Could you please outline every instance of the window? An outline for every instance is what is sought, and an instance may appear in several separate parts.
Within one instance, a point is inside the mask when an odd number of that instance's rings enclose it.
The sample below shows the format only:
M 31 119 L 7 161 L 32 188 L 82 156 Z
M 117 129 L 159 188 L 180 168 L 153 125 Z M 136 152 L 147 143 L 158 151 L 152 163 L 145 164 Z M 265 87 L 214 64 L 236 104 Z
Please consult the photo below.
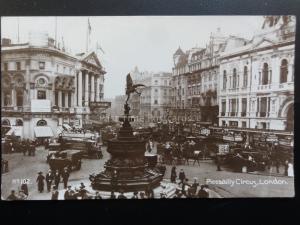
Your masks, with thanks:
M 246 128 L 246 122 L 244 120 L 242 123 L 242 127 L 245 128 Z
M 262 85 L 264 85 L 268 84 L 268 79 L 269 71 L 268 64 L 266 63 L 264 63 L 262 73 Z
M 21 70 L 21 63 L 20 62 L 16 62 L 16 70 L 19 70 L 17 71 Z
M 158 100 L 154 100 L 154 104 L 158 104 Z
M 45 79 L 43 78 L 39 78 L 37 82 L 39 85 L 44 86 L 46 83 Z
M 55 94 L 55 106 L 58 106 L 58 91 L 56 91 Z
M 248 70 L 247 66 L 244 67 L 243 80 L 243 87 L 247 87 L 248 75 Z
M 8 71 L 8 63 L 4 63 L 4 71 Z
M 209 74 L 209 81 L 213 80 L 212 79 L 212 76 L 210 72 Z
M 227 79 L 226 70 L 224 70 L 223 73 L 223 90 L 227 89 L 226 88 Z
M 72 96 L 70 92 L 68 94 L 68 107 L 71 107 L 71 98 Z
M 39 62 L 39 69 L 45 69 L 45 62 Z
M 280 74 L 280 83 L 285 83 L 287 82 L 288 68 L 288 63 L 286 59 L 284 59 L 281 61 Z
M 237 88 L 237 79 L 236 68 L 234 68 L 233 71 L 233 88 Z
M 167 80 L 164 80 L 164 85 L 167 86 Z
M 164 89 L 164 94 L 166 97 L 167 93 L 167 89 Z
M 46 99 L 46 91 L 38 90 L 37 95 L 37 99 Z
M 21 119 L 17 119 L 16 122 L 16 126 L 23 126 L 23 121 Z
M 158 91 L 158 89 L 155 89 L 155 93 L 159 92 Z
M 62 97 L 61 95 L 62 99 L 62 107 L 65 107 L 65 94 L 66 93 L 62 92 Z
M 222 115 L 224 113 L 225 116 L 226 108 L 226 100 L 222 100 Z
M 2 125 L 6 126 L 10 126 L 10 121 L 7 119 L 3 119 L 1 123 Z
M 39 120 L 36 125 L 39 126 L 46 126 L 47 125 L 47 121 L 43 120 Z
M 154 83 L 156 84 L 154 85 L 158 85 L 158 81 L 156 79 Z

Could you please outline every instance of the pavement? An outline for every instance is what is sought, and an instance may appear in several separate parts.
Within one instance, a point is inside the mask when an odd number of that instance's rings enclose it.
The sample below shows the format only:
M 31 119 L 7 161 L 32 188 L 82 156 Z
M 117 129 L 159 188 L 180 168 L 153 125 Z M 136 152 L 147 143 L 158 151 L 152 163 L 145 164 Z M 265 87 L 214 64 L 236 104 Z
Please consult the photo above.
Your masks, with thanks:
M 271 173 L 272 174 L 239 173 L 233 172 L 227 170 L 217 171 L 216 166 L 211 160 L 201 160 L 199 165 L 177 165 L 177 173 L 183 169 L 191 184 L 196 176 L 200 184 L 208 184 L 210 191 L 210 196 L 218 198 L 229 198 L 268 197 L 294 197 L 294 178 Z M 9 172 L 2 174 L 1 195 L 3 200 L 7 197 L 12 189 L 18 191 L 21 185 L 21 181 L 25 179 L 28 183 L 29 194 L 28 199 L 36 200 L 43 199 L 51 199 L 51 194 L 46 191 L 43 193 L 38 193 L 36 184 L 37 172 L 42 171 L 45 175 L 50 167 L 46 162 L 47 151 L 42 147 L 37 148 L 35 156 L 25 156 L 21 153 L 6 154 L 2 154 L 2 158 L 9 161 Z M 78 187 L 81 182 L 89 183 L 88 176 L 93 173 L 98 173 L 104 169 L 104 163 L 110 156 L 103 147 L 103 159 L 82 159 L 82 169 L 78 171 L 74 171 L 70 174 L 69 183 L 74 187 Z M 164 181 L 170 181 L 171 166 L 167 165 L 167 169 L 165 174 Z M 59 186 L 59 193 L 64 191 L 62 182 Z M 153 152 L 155 154 L 156 148 Z

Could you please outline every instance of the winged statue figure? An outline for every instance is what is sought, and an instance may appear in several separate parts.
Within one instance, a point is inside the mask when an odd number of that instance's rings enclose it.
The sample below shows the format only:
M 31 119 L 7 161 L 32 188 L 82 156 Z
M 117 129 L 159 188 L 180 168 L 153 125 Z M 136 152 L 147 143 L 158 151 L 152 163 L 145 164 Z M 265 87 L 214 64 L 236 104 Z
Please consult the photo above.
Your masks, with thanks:
M 141 93 L 140 94 L 137 90 L 138 87 L 146 86 L 142 84 L 133 84 L 133 83 L 130 73 L 127 74 L 126 83 L 126 94 L 127 96 L 126 105 L 130 97 L 131 92 L 132 93 L 136 93 L 140 95 Z

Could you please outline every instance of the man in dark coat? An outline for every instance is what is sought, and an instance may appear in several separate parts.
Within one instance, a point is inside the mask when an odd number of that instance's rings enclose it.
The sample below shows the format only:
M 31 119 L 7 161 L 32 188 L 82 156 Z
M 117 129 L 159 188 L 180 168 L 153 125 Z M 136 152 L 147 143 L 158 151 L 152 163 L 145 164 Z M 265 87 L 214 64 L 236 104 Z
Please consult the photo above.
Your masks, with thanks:
M 63 181 L 64 185 L 64 188 L 68 188 L 67 187 L 69 176 L 70 175 L 67 169 L 68 168 L 65 168 L 63 173 L 62 176 Z
M 179 177 L 180 183 L 178 184 L 182 184 L 186 178 L 185 174 L 182 168 L 179 173 Z
M 7 200 L 18 200 L 18 198 L 15 194 L 15 190 L 11 190 L 11 194 L 7 197 Z
M 44 190 L 44 182 L 45 178 L 42 174 L 42 172 L 37 173 L 39 174 L 36 181 L 38 184 L 38 190 L 41 194 Z
M 118 195 L 118 199 L 127 199 L 127 197 L 125 196 L 123 191 L 120 191 L 120 194 Z
M 208 193 L 205 189 L 205 185 L 201 185 L 201 187 L 198 193 L 198 198 L 209 198 L 209 194 Z
M 74 199 L 72 198 L 73 192 L 72 194 L 71 186 L 68 186 L 68 188 L 65 192 L 64 195 L 64 199 L 67 200 Z
M 177 167 L 173 166 L 171 172 L 171 179 L 170 179 L 172 183 L 176 183 L 177 174 L 176 173 L 176 168 Z
M 47 191 L 50 192 L 51 191 L 51 187 L 53 179 L 54 179 L 53 174 L 51 170 L 50 169 L 46 175 L 46 177 Z
M 110 197 L 110 199 L 116 199 L 116 196 L 112 190 Z
M 29 192 L 28 191 L 28 187 L 27 183 L 23 183 L 21 186 L 21 190 L 25 193 L 24 194 L 28 196 Z
M 57 189 L 58 189 L 61 177 L 61 176 L 58 170 L 57 169 L 54 175 L 54 183 Z
M 59 191 L 58 193 L 56 186 L 53 186 L 52 197 L 51 195 L 51 200 L 58 200 Z

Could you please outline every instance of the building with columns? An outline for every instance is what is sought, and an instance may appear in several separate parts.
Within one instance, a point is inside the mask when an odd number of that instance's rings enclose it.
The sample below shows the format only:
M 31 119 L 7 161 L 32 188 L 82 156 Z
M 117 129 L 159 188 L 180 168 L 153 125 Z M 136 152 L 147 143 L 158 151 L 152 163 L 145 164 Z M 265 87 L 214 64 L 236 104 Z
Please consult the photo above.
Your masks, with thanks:
M 219 126 L 250 128 L 293 131 L 294 123 L 294 65 L 295 43 L 295 17 L 291 16 L 266 16 L 263 24 L 260 30 L 253 36 L 252 40 L 248 41 L 234 37 L 229 38 L 226 43 L 224 50 L 220 55 L 220 76 L 219 99 L 220 110 L 219 113 Z
M 99 115 L 98 111 L 103 100 L 104 74 L 106 73 L 97 56 L 94 52 L 73 55 L 54 45 L 55 41 L 46 34 L 43 34 L 38 41 L 35 39 L 29 39 L 28 43 L 18 44 L 14 44 L 8 39 L 2 39 L 1 52 L 1 79 L 2 83 L 1 92 L 2 99 L 1 100 L 2 126 L 10 126 L 16 135 L 22 138 L 28 138 L 47 137 L 56 136 L 58 128 L 64 123 L 68 123 L 77 127 L 82 127 L 89 122 L 90 117 Z

